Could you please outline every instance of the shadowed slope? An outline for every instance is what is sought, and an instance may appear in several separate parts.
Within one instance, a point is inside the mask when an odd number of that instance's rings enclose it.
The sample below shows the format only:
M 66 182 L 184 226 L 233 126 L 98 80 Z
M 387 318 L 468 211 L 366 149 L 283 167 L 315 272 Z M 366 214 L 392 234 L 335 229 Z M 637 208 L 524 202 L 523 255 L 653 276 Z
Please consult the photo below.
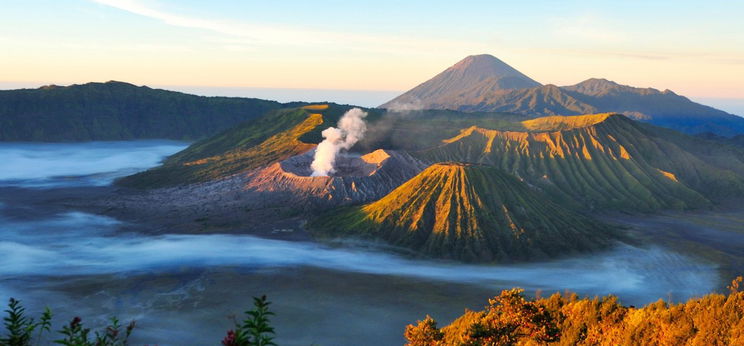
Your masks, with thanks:
M 670 128 L 687 133 L 700 133 L 711 132 L 721 135 L 729 136 L 744 133 L 744 119 L 717 109 L 694 102 L 669 90 L 662 91 L 652 88 L 639 88 L 623 85 L 604 79 L 593 78 L 572 86 L 560 87 L 563 91 L 572 97 L 596 108 L 597 112 L 613 112 L 622 113 L 656 125 Z M 567 116 L 576 113 L 560 113 Z
M 455 109 L 462 111 L 484 111 L 507 112 L 531 116 L 584 114 L 597 112 L 597 108 L 587 103 L 581 101 L 566 93 L 560 88 L 554 85 L 547 85 L 524 89 L 515 89 L 491 91 L 481 91 L 477 85 L 461 92 L 457 97 L 447 101 L 441 108 Z
M 422 157 L 432 161 L 476 162 L 495 166 L 519 176 L 557 196 L 568 196 L 589 209 L 602 208 L 649 211 L 666 208 L 682 209 L 709 206 L 709 198 L 717 198 L 744 193 L 744 158 L 733 152 L 723 154 L 727 159 L 694 154 L 704 149 L 688 149 L 683 135 L 642 125 L 620 115 L 599 114 L 590 116 L 548 117 L 523 122 L 524 127 L 535 131 L 501 131 L 472 127 L 464 130 L 457 136 L 445 141 L 438 147 L 419 153 Z M 716 161 L 726 161 L 724 165 Z
M 57 86 L 48 86 L 36 89 L 0 90 L 0 141 L 79 141 L 102 140 L 156 139 L 194 140 L 217 133 L 249 119 L 254 119 L 271 110 L 287 106 L 274 101 L 233 97 L 205 97 L 111 81 L 104 83 L 90 83 L 65 87 Z
M 310 227 L 324 234 L 336 236 L 358 236 L 383 239 L 394 245 L 407 247 L 430 256 L 470 261 L 507 261 L 532 259 L 600 248 L 610 243 L 611 233 L 608 227 L 561 207 L 514 177 L 492 167 L 450 163 L 444 163 L 431 166 L 378 201 L 359 207 L 350 208 L 336 214 L 328 214 L 311 223 Z

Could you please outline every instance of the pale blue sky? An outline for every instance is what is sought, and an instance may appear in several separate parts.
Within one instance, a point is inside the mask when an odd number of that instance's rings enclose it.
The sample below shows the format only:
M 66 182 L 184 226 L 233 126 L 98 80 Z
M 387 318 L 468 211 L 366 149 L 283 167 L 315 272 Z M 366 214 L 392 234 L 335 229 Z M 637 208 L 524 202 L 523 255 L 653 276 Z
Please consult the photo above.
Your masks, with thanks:
M 89 81 L 121 80 L 139 84 L 192 88 L 274 88 L 397 91 L 409 89 L 470 54 L 491 53 L 538 81 L 560 85 L 573 84 L 591 77 L 604 77 L 624 84 L 673 90 L 686 96 L 702 98 L 744 98 L 744 2 L 740 1 L 410 1 L 335 1 L 55 0 L 3 0 L 0 15 L 0 84 L 9 86 L 82 83 Z

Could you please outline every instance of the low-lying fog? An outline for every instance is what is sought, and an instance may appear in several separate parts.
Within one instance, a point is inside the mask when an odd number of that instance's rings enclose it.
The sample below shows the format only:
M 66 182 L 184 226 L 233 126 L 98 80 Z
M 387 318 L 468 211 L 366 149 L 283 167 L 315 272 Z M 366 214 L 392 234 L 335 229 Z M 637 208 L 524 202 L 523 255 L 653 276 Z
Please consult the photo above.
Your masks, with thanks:
M 370 248 L 338 248 L 313 243 L 263 239 L 245 235 L 175 235 L 150 236 L 120 231 L 124 224 L 111 218 L 72 211 L 32 220 L 14 217 L 7 207 L 14 202 L 9 198 L 0 202 L 0 293 L 4 302 L 11 296 L 22 299 L 34 312 L 49 304 L 61 319 L 79 315 L 91 317 L 96 324 L 109 314 L 138 319 L 139 325 L 133 337 L 136 343 L 181 344 L 216 344 L 231 325 L 226 316 L 250 309 L 250 295 L 267 294 L 274 303 L 279 344 L 401 344 L 404 326 L 429 313 L 444 323 L 462 313 L 464 308 L 479 308 L 501 289 L 519 286 L 531 293 L 540 288 L 546 293 L 569 290 L 588 295 L 617 294 L 624 303 L 640 305 L 663 298 L 681 300 L 713 291 L 719 282 L 716 267 L 655 245 L 642 248 L 621 245 L 607 252 L 549 262 L 512 265 L 470 265 L 409 259 Z M 78 144 L 0 144 L 0 162 L 5 163 L 0 174 L 0 185 L 42 188 L 109 184 L 114 177 L 155 165 L 165 156 L 182 148 L 184 143 L 140 141 Z
M 552 291 L 568 289 L 587 294 L 616 294 L 633 304 L 646 303 L 671 294 L 680 299 L 711 291 L 716 281 L 712 266 L 698 263 L 684 256 L 666 251 L 660 247 L 640 248 L 623 245 L 601 254 L 555 261 L 513 265 L 471 265 L 406 259 L 390 254 L 361 249 L 333 248 L 313 243 L 265 239 L 244 235 L 181 235 L 147 236 L 130 234 L 114 235 L 118 222 L 109 218 L 74 212 L 53 219 L 30 222 L 16 222 L 0 219 L 4 227 L 3 239 L 0 243 L 0 252 L 4 254 L 0 262 L 0 275 L 7 277 L 15 275 L 64 276 L 165 272 L 185 267 L 198 268 L 221 266 L 234 266 L 252 268 L 279 268 L 309 266 L 332 270 L 382 275 L 407 276 L 442 281 L 479 284 L 495 287 L 518 286 L 534 290 L 538 288 Z
M 100 186 L 109 184 L 116 178 L 128 175 L 157 165 L 163 158 L 181 150 L 188 146 L 185 142 L 161 140 L 147 140 L 143 141 L 124 141 L 73 143 L 0 143 L 0 161 L 2 165 L 0 172 L 0 186 L 45 187 L 70 186 Z

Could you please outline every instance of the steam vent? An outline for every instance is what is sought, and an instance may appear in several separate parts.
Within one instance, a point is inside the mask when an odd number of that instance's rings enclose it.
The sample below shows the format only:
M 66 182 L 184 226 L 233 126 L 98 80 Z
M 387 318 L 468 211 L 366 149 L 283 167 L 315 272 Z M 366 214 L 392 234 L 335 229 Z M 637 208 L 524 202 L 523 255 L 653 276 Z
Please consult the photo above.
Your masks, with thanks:
M 329 175 L 333 177 L 364 177 L 373 175 L 385 164 L 387 164 L 387 160 L 391 157 L 389 153 L 380 149 L 365 155 L 358 155 L 345 153 L 337 155 L 334 167 L 336 171 Z M 283 171 L 299 176 L 311 176 L 312 170 L 310 166 L 312 162 L 314 154 L 314 150 L 292 157 L 284 161 L 280 164 Z
M 251 173 L 245 186 L 248 190 L 282 192 L 293 195 L 299 204 L 308 204 L 339 205 L 368 202 L 380 198 L 413 177 L 426 168 L 427 164 L 405 153 L 380 149 L 364 155 L 341 154 L 336 157 L 335 172 L 328 176 L 312 176 L 311 164 L 314 156 L 314 149 Z

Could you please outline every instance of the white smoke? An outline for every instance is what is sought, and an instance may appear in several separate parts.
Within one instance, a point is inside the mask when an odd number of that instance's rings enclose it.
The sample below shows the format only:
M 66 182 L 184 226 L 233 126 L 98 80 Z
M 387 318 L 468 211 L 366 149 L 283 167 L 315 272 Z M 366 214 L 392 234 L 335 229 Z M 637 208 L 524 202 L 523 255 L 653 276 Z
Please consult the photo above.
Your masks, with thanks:
M 312 176 L 327 176 L 335 172 L 335 165 L 336 157 L 341 150 L 348 150 L 355 144 L 362 139 L 366 130 L 366 124 L 363 119 L 367 116 L 367 113 L 358 108 L 353 108 L 346 112 L 341 118 L 338 123 L 338 128 L 332 127 L 327 128 L 321 133 L 324 139 L 316 148 L 314 159 L 311 165 L 313 171 Z
M 417 98 L 408 98 L 407 101 L 396 101 L 385 107 L 388 112 L 401 113 L 407 113 L 412 111 L 416 111 L 423 110 L 424 106 L 422 102 Z

